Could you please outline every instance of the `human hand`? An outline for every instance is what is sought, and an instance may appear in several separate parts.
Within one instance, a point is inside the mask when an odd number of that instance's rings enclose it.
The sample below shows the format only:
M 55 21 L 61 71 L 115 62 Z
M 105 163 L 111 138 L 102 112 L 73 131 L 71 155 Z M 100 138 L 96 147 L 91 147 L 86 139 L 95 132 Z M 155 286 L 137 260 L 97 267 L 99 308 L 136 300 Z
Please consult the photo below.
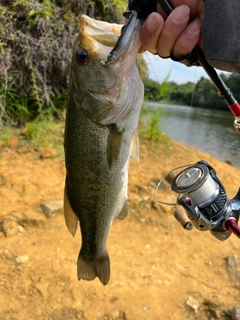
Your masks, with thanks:
M 147 50 L 154 54 L 160 54 L 158 55 L 165 58 L 171 55 L 177 59 L 185 56 L 191 52 L 197 43 L 202 47 L 202 25 L 204 9 L 204 4 L 203 0 L 172 0 L 172 3 L 175 8 L 171 14 L 167 17 L 160 5 L 157 5 L 157 12 L 154 12 L 148 16 L 142 27 L 141 36 L 142 45 L 139 52 L 143 52 Z

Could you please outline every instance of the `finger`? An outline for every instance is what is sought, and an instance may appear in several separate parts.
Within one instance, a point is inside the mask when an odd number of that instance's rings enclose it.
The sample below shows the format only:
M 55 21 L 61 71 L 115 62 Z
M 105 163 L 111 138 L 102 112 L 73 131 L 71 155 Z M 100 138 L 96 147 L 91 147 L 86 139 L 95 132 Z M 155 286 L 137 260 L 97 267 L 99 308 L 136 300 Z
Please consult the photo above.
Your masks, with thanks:
M 196 45 L 199 41 L 201 34 L 202 25 L 202 21 L 200 19 L 196 19 L 188 25 L 186 29 L 179 37 L 176 42 L 172 53 L 175 58 L 186 55 L 191 52 Z
M 199 3 L 204 1 L 201 0 L 171 0 L 171 2 L 174 8 L 178 7 L 179 6 L 184 4 L 189 7 L 191 12 L 191 16 L 193 16 L 197 13 L 199 4 Z
M 163 57 L 171 56 L 170 55 L 176 41 L 182 32 L 183 32 L 187 25 L 190 17 L 190 9 L 186 5 L 182 5 L 174 9 L 174 10 L 165 21 L 164 27 L 160 35 L 158 42 L 158 54 Z
M 164 25 L 164 21 L 162 17 L 162 16 L 155 12 L 152 12 L 148 17 L 144 23 L 141 29 L 141 40 L 143 44 L 140 49 L 139 52 L 143 52 L 143 51 L 147 50 L 154 54 L 158 53 L 157 52 L 157 42 Z

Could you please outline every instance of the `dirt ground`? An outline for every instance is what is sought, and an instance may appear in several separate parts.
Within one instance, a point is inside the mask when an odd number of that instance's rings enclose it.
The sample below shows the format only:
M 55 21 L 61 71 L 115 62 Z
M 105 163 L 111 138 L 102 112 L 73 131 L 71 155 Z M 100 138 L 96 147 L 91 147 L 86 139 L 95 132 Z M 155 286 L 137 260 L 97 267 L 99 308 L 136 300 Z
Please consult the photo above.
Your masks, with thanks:
M 39 152 L 28 150 L 17 150 L 17 145 L 11 148 L 2 148 L 0 162 L 0 286 L 0 320 L 72 320 L 77 319 L 98 320 L 109 319 L 120 320 L 143 319 L 162 320 L 203 319 L 231 319 L 232 308 L 240 306 L 240 270 L 237 263 L 240 257 L 238 237 L 232 235 L 226 242 L 220 242 L 208 232 L 204 233 L 196 230 L 187 231 L 174 219 L 172 207 L 157 204 L 154 200 L 154 190 L 157 182 L 168 171 L 180 165 L 191 163 L 204 159 L 212 165 L 226 188 L 229 198 L 235 196 L 239 186 L 239 177 L 240 171 L 190 147 L 171 141 L 157 147 L 152 142 L 142 141 L 141 148 L 141 159 L 139 164 L 131 161 L 129 177 L 129 215 L 125 220 L 113 222 L 108 240 L 108 249 L 111 261 L 111 280 L 105 288 L 98 279 L 91 282 L 77 280 L 76 263 L 81 242 L 79 231 L 76 237 L 72 238 L 65 225 L 61 207 L 48 217 L 42 210 L 41 203 L 48 201 L 61 203 L 63 192 L 65 171 L 63 157 L 40 159 Z M 175 201 L 175 194 L 168 192 L 170 186 L 166 184 L 158 196 L 165 201 Z

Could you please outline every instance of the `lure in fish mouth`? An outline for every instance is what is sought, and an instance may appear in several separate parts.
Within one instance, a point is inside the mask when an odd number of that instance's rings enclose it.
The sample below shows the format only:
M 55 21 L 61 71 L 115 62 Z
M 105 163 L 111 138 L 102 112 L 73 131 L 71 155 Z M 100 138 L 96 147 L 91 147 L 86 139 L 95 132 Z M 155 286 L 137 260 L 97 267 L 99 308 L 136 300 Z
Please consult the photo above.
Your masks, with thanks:
M 129 0 L 128 5 L 129 11 L 125 11 L 123 14 L 125 18 L 129 19 L 128 23 L 122 28 L 121 34 L 116 44 L 112 50 L 109 54 L 106 63 L 114 61 L 126 51 L 134 33 L 134 30 L 137 24 L 143 24 L 143 23 L 150 13 L 156 11 L 157 0 Z
M 114 219 L 122 219 L 127 216 L 127 195 L 129 158 L 131 154 L 138 162 L 139 156 L 139 142 L 137 134 L 138 119 L 143 99 L 143 85 L 138 73 L 136 59 L 140 44 L 140 30 L 141 24 L 135 19 L 132 35 L 127 47 L 110 63 L 101 63 L 107 60 L 108 55 L 116 44 L 123 26 L 92 19 L 83 14 L 80 19 L 80 27 L 79 34 L 74 42 L 70 77 L 69 81 L 64 144 L 66 169 L 66 177 L 64 197 L 64 212 L 66 224 L 73 237 L 80 222 L 82 242 L 77 264 L 78 279 L 92 280 L 98 277 L 105 286 L 110 280 L 110 261 L 106 245 L 109 230 Z

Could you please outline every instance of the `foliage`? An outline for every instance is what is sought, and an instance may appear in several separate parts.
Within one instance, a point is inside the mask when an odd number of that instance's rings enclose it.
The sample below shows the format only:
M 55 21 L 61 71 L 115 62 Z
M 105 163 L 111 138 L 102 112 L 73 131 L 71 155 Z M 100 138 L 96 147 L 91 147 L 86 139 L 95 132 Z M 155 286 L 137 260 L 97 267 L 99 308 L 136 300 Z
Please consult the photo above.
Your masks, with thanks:
M 169 137 L 161 130 L 161 110 L 159 109 L 152 109 L 148 106 L 149 107 L 142 107 L 140 118 L 142 125 L 140 125 L 140 132 L 141 138 L 148 140 L 150 140 L 156 143 L 159 142 L 163 142 L 165 143 L 169 141 Z
M 161 84 L 148 78 L 148 77 L 143 78 L 144 88 L 145 88 L 144 95 L 145 99 L 147 100 L 158 101 L 163 99 L 166 93 L 168 86 L 168 81 L 170 74 L 169 72 L 168 74 L 164 80 Z
M 159 125 L 160 111 L 156 110 L 150 113 L 149 112 L 149 117 L 147 123 L 147 125 L 149 129 L 149 139 L 155 142 L 156 142 L 160 141 L 162 137 L 165 137 L 159 129 Z
M 165 92 L 160 95 L 162 96 L 158 96 L 159 88 L 163 88 L 163 84 L 161 84 L 150 79 L 144 80 L 145 88 L 145 99 L 155 101 L 160 100 L 160 99 L 171 103 L 188 105 L 201 107 L 204 108 L 228 110 L 228 107 L 223 99 L 218 95 L 217 90 L 213 84 L 209 79 L 203 77 L 195 84 L 191 82 L 179 85 L 174 82 L 168 82 L 166 88 Z M 236 100 L 240 102 L 240 93 L 239 89 L 240 85 L 240 75 L 232 74 L 228 75 L 220 74 L 221 77 L 226 84 L 227 87 L 230 88 L 233 93 Z
M 194 87 L 195 87 L 194 83 L 190 82 L 187 83 L 182 85 L 177 85 L 177 84 L 173 82 L 169 82 L 167 87 L 166 92 L 163 98 L 166 101 L 171 101 L 175 103 L 182 104 L 190 105 L 191 104 L 192 96 L 194 93 Z
M 26 124 L 25 129 L 25 137 L 26 135 L 28 145 L 33 148 L 38 147 L 43 147 L 48 148 L 50 147 L 58 150 L 58 153 L 62 153 L 63 149 L 63 123 L 56 121 L 53 117 L 49 117 L 46 119 L 36 119 L 31 122 Z
M 2 0 L 0 7 L 1 22 L 0 27 L 0 125 L 11 119 L 11 124 L 19 125 L 34 118 L 47 108 L 51 108 L 54 113 L 59 114 L 56 109 L 58 108 L 63 109 L 65 105 L 65 100 L 67 84 L 70 71 L 70 66 L 72 51 L 72 42 L 78 30 L 78 15 L 85 14 L 95 18 L 118 23 L 123 22 L 122 11 L 127 7 L 127 2 L 118 0 L 37 0 Z M 57 106 L 54 104 L 58 102 Z
M 37 148 L 52 148 L 56 150 L 58 155 L 63 154 L 63 139 L 64 125 L 62 121 L 56 121 L 56 118 L 50 115 L 46 116 L 37 118 L 30 122 L 27 122 L 24 128 L 20 128 L 0 127 L 0 140 L 3 147 L 6 146 L 10 138 L 14 135 L 19 137 L 18 147 Z

